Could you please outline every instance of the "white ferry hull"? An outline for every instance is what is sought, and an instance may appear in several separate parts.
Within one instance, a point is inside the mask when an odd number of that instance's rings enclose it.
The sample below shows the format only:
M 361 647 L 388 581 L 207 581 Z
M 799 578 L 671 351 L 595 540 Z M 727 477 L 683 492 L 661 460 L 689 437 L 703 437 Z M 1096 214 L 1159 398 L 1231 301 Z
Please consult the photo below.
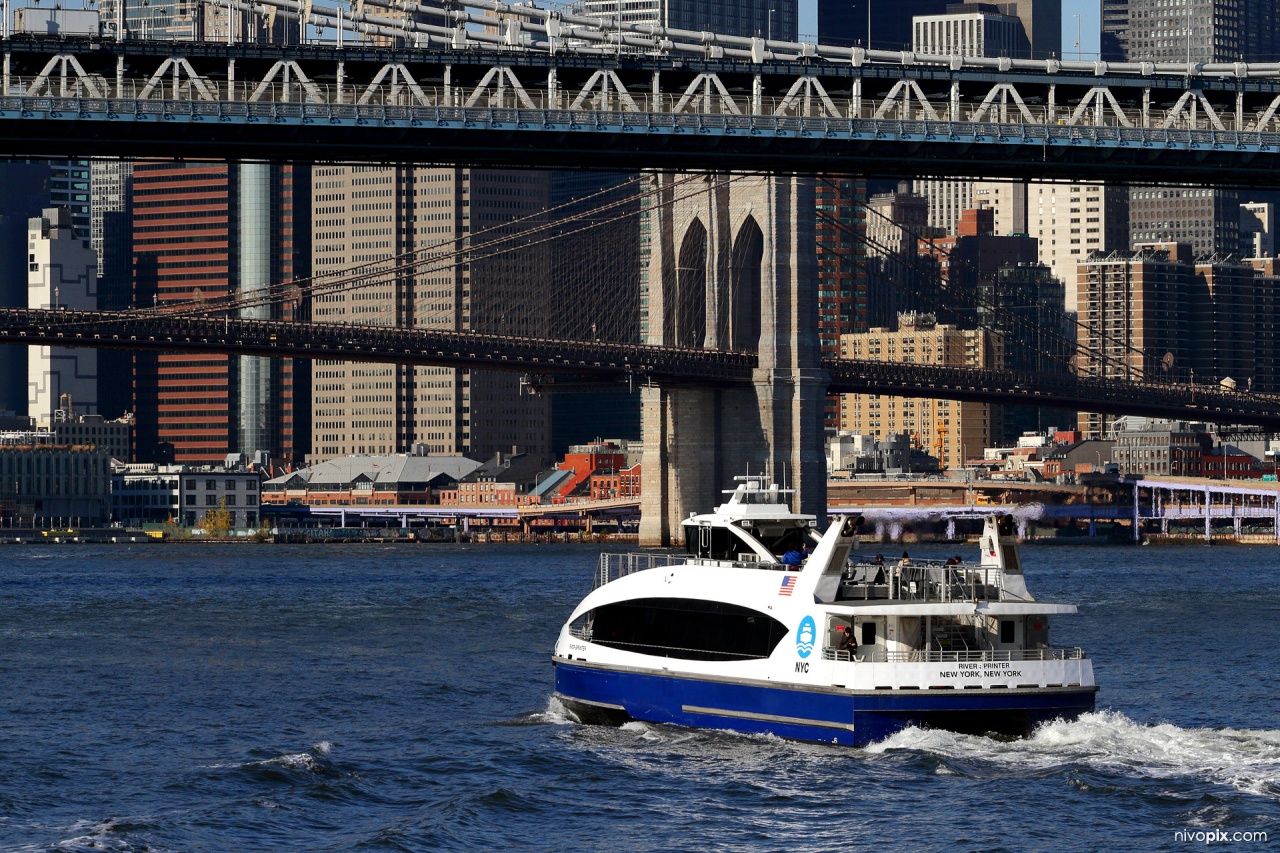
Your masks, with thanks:
M 963 689 L 959 688 L 867 690 L 722 679 L 704 675 L 653 672 L 639 669 L 558 659 L 554 659 L 556 696 L 584 722 L 621 723 L 630 720 L 768 734 L 790 739 L 858 746 L 876 742 L 909 727 L 941 728 L 965 733 L 1025 736 L 1037 725 L 1056 719 L 1070 720 L 1094 710 L 1096 686 Z

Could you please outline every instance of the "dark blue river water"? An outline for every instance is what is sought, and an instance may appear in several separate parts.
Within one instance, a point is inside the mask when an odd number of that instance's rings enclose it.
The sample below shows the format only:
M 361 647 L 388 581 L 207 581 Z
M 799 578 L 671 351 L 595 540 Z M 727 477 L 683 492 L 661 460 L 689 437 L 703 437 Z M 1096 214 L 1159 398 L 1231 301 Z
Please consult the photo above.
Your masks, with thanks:
M 1206 846 L 1177 840 L 1177 831 L 1263 832 L 1280 841 L 1280 550 L 1263 548 L 1122 548 L 1046 546 L 1024 548 L 1029 584 L 1037 597 L 1077 602 L 1082 614 L 1055 621 L 1055 642 L 1083 645 L 1093 656 L 1101 689 L 1098 713 L 1015 742 L 912 730 L 863 751 L 639 724 L 613 729 L 572 724 L 551 701 L 549 652 L 563 619 L 588 588 L 597 551 L 580 546 L 154 546 L 3 548 L 0 552 L 0 850 L 145 851 L 360 850 L 848 850 L 852 849 L 1179 850 Z M 922 545 L 912 555 L 942 555 Z

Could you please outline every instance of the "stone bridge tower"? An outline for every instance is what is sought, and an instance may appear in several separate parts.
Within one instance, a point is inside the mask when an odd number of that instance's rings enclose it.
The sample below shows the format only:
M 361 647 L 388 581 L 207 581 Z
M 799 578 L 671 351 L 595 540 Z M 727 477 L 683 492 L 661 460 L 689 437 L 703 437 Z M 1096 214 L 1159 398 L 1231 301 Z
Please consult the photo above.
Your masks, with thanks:
M 640 543 L 646 545 L 678 544 L 684 540 L 680 522 L 691 512 L 705 512 L 724 500 L 721 491 L 732 487 L 734 475 L 766 473 L 795 491 L 793 510 L 824 514 L 827 487 L 821 416 L 828 378 L 822 369 L 817 332 L 817 293 L 814 183 L 809 177 L 652 174 L 660 189 L 649 220 L 648 339 L 649 344 L 757 351 L 760 360 L 751 388 L 651 387 L 643 388 L 643 495 Z

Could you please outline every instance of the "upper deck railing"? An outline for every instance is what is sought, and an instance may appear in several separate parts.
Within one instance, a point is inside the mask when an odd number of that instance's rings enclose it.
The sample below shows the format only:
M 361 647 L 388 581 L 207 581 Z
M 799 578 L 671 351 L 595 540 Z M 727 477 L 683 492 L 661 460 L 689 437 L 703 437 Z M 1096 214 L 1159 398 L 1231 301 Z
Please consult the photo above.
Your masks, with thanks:
M 873 558 L 861 558 L 846 571 L 836 601 L 895 601 L 921 603 L 975 602 L 1001 600 L 1003 592 L 1003 574 L 998 568 L 985 568 L 966 563 L 952 564 L 937 560 L 914 560 L 904 563 L 900 561 L 877 563 Z
M 692 564 L 701 567 L 740 568 L 756 568 L 774 570 L 780 570 L 784 568 L 780 563 L 750 560 L 714 560 L 694 557 L 681 553 L 663 553 L 630 552 L 626 553 L 601 553 L 592 589 L 594 589 L 625 576 L 650 569 L 678 565 Z
M 829 660 L 858 663 L 909 662 L 937 663 L 958 662 L 1004 662 L 1070 660 L 1084 660 L 1087 656 L 1082 648 L 1049 646 L 1026 649 L 978 649 L 957 651 L 917 650 L 886 652 L 882 650 L 869 650 L 864 653 L 855 654 L 829 646 L 823 646 L 822 655 L 824 660 Z

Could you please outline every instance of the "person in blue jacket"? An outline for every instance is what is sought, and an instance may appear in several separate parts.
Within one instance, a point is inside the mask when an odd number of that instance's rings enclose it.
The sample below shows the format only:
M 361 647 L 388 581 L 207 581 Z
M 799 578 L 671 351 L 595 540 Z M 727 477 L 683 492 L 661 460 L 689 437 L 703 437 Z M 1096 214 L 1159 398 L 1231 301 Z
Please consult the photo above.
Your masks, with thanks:
M 783 554 L 780 562 L 785 566 L 799 567 L 808 556 L 807 547 L 804 543 L 801 543 L 798 550 L 794 547 Z

